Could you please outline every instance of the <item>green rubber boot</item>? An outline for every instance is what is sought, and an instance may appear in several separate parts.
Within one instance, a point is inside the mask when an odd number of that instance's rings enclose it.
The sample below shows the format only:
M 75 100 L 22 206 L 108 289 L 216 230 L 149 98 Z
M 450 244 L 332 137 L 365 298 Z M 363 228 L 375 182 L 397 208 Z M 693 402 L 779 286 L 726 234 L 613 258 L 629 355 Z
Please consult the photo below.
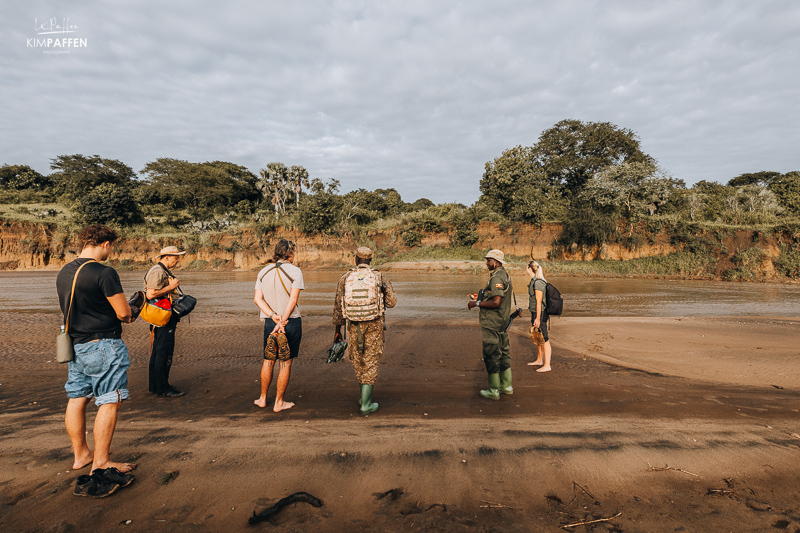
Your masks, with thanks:
M 372 401 L 373 385 L 361 384 L 361 395 L 360 410 L 361 414 L 369 414 L 374 412 L 378 410 L 379 404 Z
M 504 394 L 513 395 L 512 379 L 512 375 L 511 368 L 508 368 L 500 373 L 500 393 Z
M 488 373 L 488 380 L 489 388 L 485 390 L 480 391 L 481 396 L 488 399 L 499 400 L 500 398 L 500 373 Z

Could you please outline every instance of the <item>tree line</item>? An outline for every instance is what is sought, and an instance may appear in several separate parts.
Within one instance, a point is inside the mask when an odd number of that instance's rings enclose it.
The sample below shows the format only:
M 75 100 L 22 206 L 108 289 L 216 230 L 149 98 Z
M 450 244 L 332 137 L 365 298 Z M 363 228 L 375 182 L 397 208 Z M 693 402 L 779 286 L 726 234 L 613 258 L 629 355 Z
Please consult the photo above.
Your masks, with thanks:
M 690 187 L 659 166 L 655 158 L 643 152 L 637 133 L 611 123 L 564 120 L 544 131 L 534 145 L 509 148 L 487 165 L 480 181 L 480 198 L 472 205 L 436 204 L 424 198 L 408 204 L 394 188 L 340 192 L 340 182 L 311 177 L 303 166 L 269 163 L 256 174 L 241 165 L 223 161 L 193 162 L 163 157 L 146 164 L 139 174 L 123 162 L 94 155 L 60 155 L 51 160 L 51 173 L 44 176 L 25 164 L 0 166 L 0 203 L 54 202 L 69 208 L 78 222 L 133 226 L 141 224 L 204 230 L 223 229 L 233 224 L 292 225 L 307 233 L 340 233 L 393 217 L 400 219 L 405 245 L 418 245 L 424 232 L 449 230 L 452 244 L 469 246 L 477 241 L 476 224 L 483 220 L 532 223 L 561 222 L 565 225 L 563 241 L 599 245 L 619 231 L 620 224 L 630 226 L 647 219 L 719 223 L 733 225 L 773 224 L 797 219 L 800 208 L 800 171 L 744 173 L 723 184 L 704 180 Z

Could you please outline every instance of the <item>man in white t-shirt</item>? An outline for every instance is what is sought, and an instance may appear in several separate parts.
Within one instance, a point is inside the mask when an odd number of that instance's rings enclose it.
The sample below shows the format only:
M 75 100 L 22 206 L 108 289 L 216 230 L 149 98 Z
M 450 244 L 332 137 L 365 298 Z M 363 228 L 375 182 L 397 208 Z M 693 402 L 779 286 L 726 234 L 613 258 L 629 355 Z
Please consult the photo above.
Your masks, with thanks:
M 261 394 L 254 404 L 262 408 L 266 408 L 266 397 L 272 378 L 275 361 L 279 360 L 279 367 L 276 396 L 273 411 L 278 412 L 293 407 L 295 403 L 285 401 L 284 396 L 290 376 L 292 360 L 297 357 L 302 336 L 302 319 L 297 304 L 300 292 L 304 287 L 302 271 L 293 264 L 295 256 L 295 243 L 281 238 L 275 247 L 272 261 L 260 271 L 256 280 L 254 302 L 260 308 L 260 317 L 265 320 L 264 331 L 264 359 L 260 375 Z M 268 342 L 279 343 L 288 341 L 288 350 L 266 350 Z M 285 341 L 279 340 L 280 334 L 285 334 Z

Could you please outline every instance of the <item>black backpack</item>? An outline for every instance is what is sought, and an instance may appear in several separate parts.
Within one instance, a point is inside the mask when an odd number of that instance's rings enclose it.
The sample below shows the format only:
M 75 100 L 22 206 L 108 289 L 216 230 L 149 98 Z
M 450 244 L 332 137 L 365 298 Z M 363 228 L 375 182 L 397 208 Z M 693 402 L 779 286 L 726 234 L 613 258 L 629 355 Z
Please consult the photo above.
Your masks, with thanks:
M 546 306 L 548 315 L 561 315 L 563 311 L 563 299 L 559 290 L 554 286 L 548 282 L 546 286 L 546 290 L 545 294 L 546 298 Z

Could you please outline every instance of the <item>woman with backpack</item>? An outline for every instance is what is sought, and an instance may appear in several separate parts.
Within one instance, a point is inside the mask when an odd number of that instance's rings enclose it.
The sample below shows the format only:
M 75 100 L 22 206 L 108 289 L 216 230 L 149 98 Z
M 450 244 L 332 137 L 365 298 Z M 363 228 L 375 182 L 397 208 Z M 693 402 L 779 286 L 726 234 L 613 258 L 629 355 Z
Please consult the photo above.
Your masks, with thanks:
M 546 299 L 547 283 L 544 277 L 542 267 L 534 259 L 527 264 L 526 271 L 532 280 L 528 283 L 529 303 L 529 307 L 532 317 L 532 326 L 540 331 L 545 343 L 537 345 L 537 360 L 526 364 L 530 366 L 541 366 L 536 372 L 546 372 L 551 370 L 550 362 L 552 350 L 551 345 L 549 340 L 548 329 L 549 318 Z

